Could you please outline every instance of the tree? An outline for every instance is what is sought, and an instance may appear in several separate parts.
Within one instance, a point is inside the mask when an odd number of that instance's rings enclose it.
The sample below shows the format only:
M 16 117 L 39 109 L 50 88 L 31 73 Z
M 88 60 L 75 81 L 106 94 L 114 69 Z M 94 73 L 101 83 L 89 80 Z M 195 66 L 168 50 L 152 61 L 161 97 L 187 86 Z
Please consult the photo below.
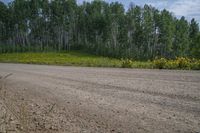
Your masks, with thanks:
M 124 46 L 122 45 L 125 44 L 126 39 L 126 35 L 125 26 L 126 25 L 124 19 L 125 21 L 124 13 L 125 11 L 123 5 L 117 2 L 110 4 L 110 22 L 110 26 L 108 27 L 110 30 L 109 34 L 110 34 L 109 38 L 110 42 L 109 51 L 111 51 L 111 55 L 115 57 L 119 57 L 124 51 L 122 51 Z
M 158 40 L 159 46 L 158 52 L 157 50 L 159 56 L 167 57 L 171 57 L 172 55 L 172 49 L 173 43 L 172 45 L 173 40 L 174 28 L 175 30 L 174 18 L 171 13 L 164 9 L 161 13 L 159 21 L 158 32 L 159 36 Z
M 153 8 L 151 6 L 145 5 L 143 11 L 144 9 L 143 14 L 143 31 L 146 31 L 144 32 L 143 33 L 143 47 L 142 45 L 143 53 L 143 58 L 145 59 L 152 58 L 153 56 L 153 42 L 154 44 L 153 40 L 154 34 L 153 34 L 155 29 L 154 26 L 154 19 Z
M 181 18 L 181 19 L 176 21 L 176 27 L 174 40 L 173 45 L 173 50 L 174 56 L 184 56 L 188 55 L 189 49 L 189 25 L 187 21 L 186 21 L 184 16 L 182 17 Z
M 190 55 L 194 57 L 200 57 L 200 56 L 197 55 L 199 55 L 199 51 L 200 47 L 199 44 L 200 46 L 199 39 L 199 26 L 197 22 L 196 22 L 194 18 L 191 20 L 189 32 L 190 42 Z
M 158 56 L 173 58 L 177 56 L 183 56 L 200 57 L 199 54 L 200 45 L 199 40 L 199 27 L 196 21 L 193 18 L 190 25 L 185 18 L 178 19 L 171 13 L 165 9 L 160 11 L 150 5 L 138 6 L 131 3 L 128 11 L 125 11 L 124 6 L 118 2 L 109 3 L 101 0 L 95 0 L 91 2 L 84 2 L 80 5 L 77 5 L 76 0 L 15 0 L 7 5 L 1 2 L 0 3 L 0 52 L 15 52 L 38 51 L 54 51 L 73 50 L 77 49 L 82 50 L 86 50 L 91 53 L 98 55 L 120 58 L 124 58 L 145 59 L 143 60 L 153 59 Z

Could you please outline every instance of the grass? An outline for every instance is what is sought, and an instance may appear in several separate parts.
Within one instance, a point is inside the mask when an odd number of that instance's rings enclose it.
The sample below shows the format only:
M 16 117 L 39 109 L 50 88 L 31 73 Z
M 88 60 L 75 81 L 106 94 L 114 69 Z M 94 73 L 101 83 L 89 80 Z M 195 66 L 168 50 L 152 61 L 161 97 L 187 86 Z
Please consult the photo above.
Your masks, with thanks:
M 123 60 L 112 58 L 97 56 L 82 52 L 78 51 L 72 51 L 70 52 L 57 52 L 29 53 L 31 52 L 25 53 L 14 53 L 0 54 L 0 62 L 9 63 L 15 63 L 36 64 L 56 65 L 73 66 L 77 66 L 98 67 L 114 67 L 121 68 L 119 67 L 126 68 L 145 68 L 150 69 L 154 68 L 159 69 L 175 69 L 200 70 L 200 60 L 198 59 L 192 59 L 180 57 L 173 60 L 168 60 L 164 58 L 156 59 L 153 61 L 136 61 L 125 59 Z
M 105 57 L 101 57 L 78 51 L 74 51 L 70 52 L 62 52 L 58 53 L 54 52 L 40 53 L 12 53 L 0 54 L 0 62 L 7 63 L 16 63 L 35 64 L 40 64 L 55 65 L 74 66 L 78 66 L 97 67 L 115 67 L 119 68 L 122 67 L 124 61 L 123 60 Z M 131 67 L 136 68 L 152 68 L 153 66 L 151 62 L 146 62 L 135 61 L 131 62 Z M 126 67 L 130 67 L 130 64 L 129 66 Z
M 14 53 L 0 54 L 0 62 L 9 63 L 19 63 L 34 64 L 38 64 L 57 65 L 62 65 L 71 66 L 69 65 L 77 66 L 81 66 L 100 67 L 121 67 L 121 61 L 117 59 L 109 58 L 105 57 L 101 57 L 92 55 L 86 53 L 73 51 L 74 52 L 64 52 L 56 53 L 52 52 L 42 53 Z

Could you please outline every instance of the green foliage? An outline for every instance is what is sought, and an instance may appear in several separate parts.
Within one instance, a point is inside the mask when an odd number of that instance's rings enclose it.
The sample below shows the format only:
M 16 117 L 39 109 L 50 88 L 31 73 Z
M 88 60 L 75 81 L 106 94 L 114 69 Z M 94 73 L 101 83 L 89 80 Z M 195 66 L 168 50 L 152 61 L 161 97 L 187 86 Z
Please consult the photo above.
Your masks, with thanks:
M 183 16 L 179 19 L 173 16 L 174 15 L 165 9 L 161 11 L 149 5 L 144 5 L 144 7 L 138 6 L 131 4 L 129 9 L 126 11 L 123 5 L 118 2 L 112 2 L 112 3 L 101 0 L 94 0 L 90 2 L 85 1 L 81 5 L 76 3 L 76 0 L 55 0 L 51 1 L 45 0 L 14 0 L 6 6 L 3 2 L 0 2 L 0 53 L 23 52 L 50 52 L 54 51 L 58 52 L 62 51 L 81 50 L 85 50 L 96 55 L 103 56 L 121 58 L 131 58 L 139 60 L 151 60 L 158 56 L 167 58 L 184 57 L 189 57 L 200 58 L 200 36 L 198 23 L 194 19 L 189 23 Z
M 191 63 L 192 63 L 190 59 L 182 57 L 178 57 L 180 58 L 176 58 L 175 62 L 176 61 L 178 65 L 178 68 L 183 69 L 188 69 L 189 68 Z
M 104 57 L 96 56 L 86 53 L 79 51 L 72 51 L 70 52 L 50 52 L 44 53 L 46 52 L 40 53 L 14 53 L 0 54 L 0 62 L 9 63 L 16 63 L 37 64 L 58 65 L 62 65 L 71 66 L 69 65 L 78 66 L 99 67 L 116 67 L 121 68 L 119 67 L 126 68 L 145 68 L 150 69 L 154 68 L 163 69 L 185 69 L 190 70 L 188 69 L 195 70 L 200 70 L 200 60 L 198 59 L 192 59 L 181 57 L 179 57 L 173 60 L 169 60 L 164 58 L 156 59 L 152 61 L 135 61 L 128 59 L 121 59 L 121 60 L 113 58 Z
M 126 59 L 122 59 L 122 68 L 132 68 L 133 62 L 132 60 Z
M 4 54 L 0 54 L 0 62 L 9 62 L 20 63 L 35 64 L 39 64 L 58 65 L 66 65 L 81 66 L 100 67 L 121 67 L 121 62 L 120 60 L 104 57 L 102 57 L 96 56 L 81 52 L 77 52 L 71 51 L 73 52 L 69 52 L 65 53 L 66 52 L 59 53 L 55 52 L 41 53 L 14 53 Z
M 191 70 L 189 69 L 196 70 L 200 70 L 200 60 L 196 59 L 191 59 L 184 57 L 178 57 L 174 60 L 168 60 L 164 58 L 156 59 L 153 61 L 154 68 L 163 69 L 182 69 Z
M 191 66 L 190 64 L 190 68 L 193 70 L 200 70 L 200 60 L 197 61 L 197 60 L 193 62 Z
M 177 62 L 173 60 L 168 60 L 164 66 L 162 67 L 165 69 L 179 69 L 179 65 L 178 62 Z
M 161 59 L 155 59 L 153 62 L 155 68 L 162 69 L 164 68 L 167 62 L 168 61 L 164 58 L 159 58 Z

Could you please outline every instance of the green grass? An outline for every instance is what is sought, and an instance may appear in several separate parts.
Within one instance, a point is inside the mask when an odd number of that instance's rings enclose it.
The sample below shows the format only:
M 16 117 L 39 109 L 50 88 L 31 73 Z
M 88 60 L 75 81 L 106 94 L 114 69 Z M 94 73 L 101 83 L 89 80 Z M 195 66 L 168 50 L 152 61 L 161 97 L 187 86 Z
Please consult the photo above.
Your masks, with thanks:
M 112 59 L 103 57 L 98 57 L 93 55 L 85 54 L 87 53 L 73 52 L 69 52 L 63 53 L 65 52 L 59 53 L 49 52 L 47 53 L 16 53 L 0 54 L 0 62 L 15 63 L 37 64 L 59 65 L 64 65 L 83 66 L 91 66 L 96 67 L 94 66 L 103 67 L 120 67 L 120 61 L 116 59 Z
M 14 53 L 0 54 L 0 62 L 9 63 L 17 63 L 34 64 L 38 64 L 57 65 L 75 66 L 79 66 L 98 67 L 122 67 L 123 60 L 111 58 L 97 56 L 85 53 L 78 51 L 74 51 L 72 52 L 64 52 L 56 53 L 52 52 L 42 53 Z M 148 62 L 143 62 L 136 61 L 132 62 L 132 67 L 135 68 L 152 68 L 152 63 Z
M 168 60 L 164 58 L 158 59 L 153 60 L 155 61 L 135 61 L 126 59 L 122 60 L 113 58 L 103 57 L 93 55 L 78 51 L 74 51 L 70 52 L 60 52 L 29 53 L 31 52 L 25 53 L 14 53 L 0 54 L 0 62 L 9 63 L 15 63 L 36 64 L 41 64 L 54 65 L 75 66 L 99 67 L 116 67 L 121 68 L 119 67 L 126 68 L 145 68 L 150 69 L 154 68 L 159 69 L 175 69 L 196 70 L 200 70 L 200 60 L 198 59 L 192 59 L 181 57 L 177 58 L 173 60 Z

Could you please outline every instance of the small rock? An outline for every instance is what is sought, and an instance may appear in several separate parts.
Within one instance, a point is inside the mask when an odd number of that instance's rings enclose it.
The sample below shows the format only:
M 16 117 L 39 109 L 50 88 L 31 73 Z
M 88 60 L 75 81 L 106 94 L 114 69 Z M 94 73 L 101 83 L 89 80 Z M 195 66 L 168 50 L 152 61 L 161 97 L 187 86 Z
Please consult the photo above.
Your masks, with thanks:
M 110 131 L 115 132 L 115 130 L 113 129 Z

